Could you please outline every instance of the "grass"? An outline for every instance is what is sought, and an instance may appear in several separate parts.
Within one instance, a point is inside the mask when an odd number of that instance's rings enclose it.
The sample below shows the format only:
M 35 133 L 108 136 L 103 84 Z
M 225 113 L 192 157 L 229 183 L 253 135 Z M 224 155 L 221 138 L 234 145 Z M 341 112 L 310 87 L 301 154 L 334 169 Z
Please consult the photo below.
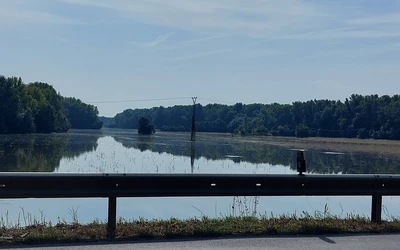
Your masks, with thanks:
M 257 213 L 258 197 L 234 197 L 229 214 L 225 215 L 220 214 L 220 218 L 211 218 L 204 216 L 182 220 L 174 218 L 161 220 L 155 219 L 149 220 L 142 218 L 132 220 L 118 219 L 115 240 L 133 240 L 210 237 L 235 236 L 292 235 L 329 234 L 386 233 L 400 233 L 400 219 L 388 216 L 390 220 L 379 223 L 370 222 L 369 217 L 349 214 L 345 218 L 330 214 L 328 204 L 326 204 L 323 211 L 315 211 L 311 213 L 304 211 L 300 214 L 285 214 L 277 216 L 271 213 L 261 215 Z M 8 213 L 0 217 L 0 244 L 32 244 L 84 242 L 107 240 L 107 224 L 98 220 L 85 224 L 80 224 L 78 220 L 78 207 L 69 209 L 71 222 L 59 219 L 55 225 L 47 221 L 42 210 L 39 219 L 33 216 L 21 207 L 21 214 L 16 222 L 12 223 L 8 218 Z
M 400 153 L 400 141 L 398 140 L 363 139 L 353 138 L 340 138 L 318 137 L 299 138 L 295 137 L 269 136 L 236 136 L 232 137 L 231 134 L 225 133 L 197 133 L 204 138 L 208 137 L 217 138 L 231 138 L 236 141 L 259 143 L 279 146 L 292 149 L 293 148 L 312 150 L 339 151 L 337 152 L 357 152 L 374 153 L 391 156 L 398 156 Z M 171 132 L 163 132 L 166 133 L 173 133 Z
M 306 149 L 346 152 L 356 152 L 377 153 L 383 155 L 391 155 L 398 156 L 400 153 L 400 141 L 388 140 L 363 139 L 351 138 L 329 138 L 315 137 L 305 138 L 270 136 L 250 136 L 248 137 L 241 137 L 235 138 L 235 140 L 250 141 L 250 142 L 263 143 L 290 148 L 302 148 Z
M 283 215 L 278 217 L 264 216 L 260 217 L 250 216 L 215 218 L 208 218 L 206 217 L 181 220 L 173 218 L 165 220 L 151 220 L 141 219 L 129 221 L 121 219 L 117 222 L 116 240 L 162 239 L 175 238 L 230 236 L 293 235 L 355 233 L 396 233 L 400 232 L 400 220 L 384 221 L 381 223 L 371 223 L 368 218 L 353 216 L 349 216 L 343 219 L 332 216 L 321 218 L 313 217 L 305 214 L 302 216 L 290 215 Z M 10 244 L 35 244 L 69 242 L 84 242 L 91 241 L 106 240 L 106 224 L 95 221 L 91 223 L 82 225 L 75 223 L 59 223 L 55 225 L 44 224 L 42 225 L 34 225 L 21 228 L 0 228 L 0 237 L 3 243 Z
M 117 222 L 116 240 L 168 239 L 173 238 L 191 238 L 229 236 L 289 235 L 362 233 L 400 233 L 400 219 L 391 217 L 389 221 L 384 221 L 380 223 L 372 223 L 368 217 L 349 214 L 344 218 L 330 214 L 328 205 L 326 204 L 323 211 L 316 211 L 312 214 L 304 211 L 300 214 L 287 214 L 276 216 L 272 213 L 261 215 L 257 213 L 258 197 L 234 197 L 230 213 L 225 216 L 221 214 L 219 218 L 210 218 L 205 216 L 183 220 L 174 218 L 160 220 L 156 219 L 150 220 L 142 218 L 135 220 L 126 220 L 120 217 Z M 4 244 L 33 244 L 102 241 L 107 240 L 107 223 L 96 220 L 87 224 L 79 224 L 78 219 L 78 208 L 70 208 L 71 223 L 59 219 L 56 225 L 46 221 L 42 210 L 39 220 L 22 209 L 22 222 L 20 218 L 13 225 L 8 218 L 8 214 L 0 217 L 0 242 Z M 20 226 L 23 221 L 25 226 Z

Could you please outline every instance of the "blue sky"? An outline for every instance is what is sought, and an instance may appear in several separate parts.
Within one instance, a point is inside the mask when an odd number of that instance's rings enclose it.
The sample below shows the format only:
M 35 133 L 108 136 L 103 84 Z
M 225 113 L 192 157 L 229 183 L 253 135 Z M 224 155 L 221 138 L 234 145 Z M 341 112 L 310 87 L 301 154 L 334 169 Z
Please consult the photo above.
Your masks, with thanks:
M 400 94 L 400 1 L 394 0 L 322 0 L 318 1 L 304 0 L 121 0 L 0 0 L 0 53 L 0 74 L 8 76 L 21 76 L 25 82 L 40 81 L 51 83 L 63 96 L 74 96 L 86 102 L 96 102 L 101 115 L 112 116 L 125 109 L 182 104 L 191 104 L 190 96 L 197 96 L 202 104 L 217 102 L 231 104 L 238 102 L 249 103 L 290 103 L 297 100 L 322 99 L 342 100 L 354 93 L 365 94 Z M 120 101 L 135 100 L 131 102 L 103 103 L 105 101 Z M 173 100 L 159 99 L 182 98 Z

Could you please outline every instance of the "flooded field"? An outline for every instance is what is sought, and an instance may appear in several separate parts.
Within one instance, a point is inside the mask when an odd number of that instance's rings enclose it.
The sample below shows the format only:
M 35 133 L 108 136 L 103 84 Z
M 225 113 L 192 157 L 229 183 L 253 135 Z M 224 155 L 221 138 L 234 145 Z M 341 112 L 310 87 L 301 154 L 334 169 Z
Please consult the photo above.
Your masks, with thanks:
M 400 174 L 400 155 L 396 153 L 400 147 L 397 142 L 369 141 L 338 139 L 309 139 L 248 137 L 244 138 L 236 137 L 226 134 L 197 134 L 197 140 L 194 144 L 189 141 L 190 133 L 157 133 L 151 136 L 139 136 L 135 131 L 106 129 L 98 131 L 72 130 L 66 134 L 8 135 L 0 135 L 0 172 L 33 172 L 42 171 L 46 172 L 147 173 L 202 173 L 289 174 L 296 173 L 296 149 L 305 149 L 308 174 L 371 174 L 375 173 Z M 330 213 L 342 216 L 352 213 L 369 215 L 371 197 L 229 197 L 195 198 L 187 198 L 128 198 L 118 199 L 118 215 L 127 219 L 142 217 L 147 218 L 167 218 L 171 217 L 186 218 L 205 215 L 213 217 L 244 213 L 270 214 L 297 213 L 317 213 L 328 207 Z M 76 219 L 80 222 L 89 222 L 95 219 L 102 221 L 107 217 L 107 199 L 92 199 L 30 199 L 10 200 L 4 199 L 0 201 L 0 210 L 3 220 L 24 222 L 22 218 L 30 217 L 55 222 L 62 220 L 70 221 Z M 399 216 L 398 210 L 400 199 L 396 197 L 384 197 L 384 217 Z

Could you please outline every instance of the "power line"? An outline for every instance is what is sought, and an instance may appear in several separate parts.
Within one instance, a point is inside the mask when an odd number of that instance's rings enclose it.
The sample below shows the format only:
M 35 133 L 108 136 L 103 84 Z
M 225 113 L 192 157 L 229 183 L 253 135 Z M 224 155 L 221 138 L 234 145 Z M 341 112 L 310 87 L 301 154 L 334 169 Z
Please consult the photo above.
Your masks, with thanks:
M 186 99 L 190 100 L 191 97 L 173 97 L 171 98 L 160 98 L 146 99 L 142 99 L 122 100 L 112 100 L 98 101 L 94 101 L 88 102 L 86 103 L 94 104 L 98 104 L 117 103 L 122 103 L 139 102 L 158 101 L 177 100 L 181 100 Z M 222 104 L 231 105 L 236 104 L 233 102 L 229 102 L 221 100 L 217 100 L 203 97 L 198 97 L 203 100 L 217 103 Z
M 165 98 L 147 99 L 143 99 L 125 100 L 121 100 L 97 101 L 87 102 L 92 104 L 105 103 L 120 103 L 135 102 L 139 102 L 156 101 L 172 100 L 185 99 L 189 99 L 192 97 L 177 97 L 173 98 Z
M 236 104 L 233 102 L 228 102 L 220 100 L 211 99 L 209 98 L 199 97 L 200 99 L 213 102 L 221 104 L 225 104 L 229 105 Z

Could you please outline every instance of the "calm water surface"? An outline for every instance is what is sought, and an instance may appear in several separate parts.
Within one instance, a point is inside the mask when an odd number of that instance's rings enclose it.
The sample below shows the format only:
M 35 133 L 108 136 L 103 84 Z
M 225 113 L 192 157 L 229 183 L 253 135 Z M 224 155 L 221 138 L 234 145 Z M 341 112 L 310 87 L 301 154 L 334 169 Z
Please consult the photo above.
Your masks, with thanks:
M 258 142 L 245 141 L 226 135 L 198 134 L 196 144 L 192 145 L 189 140 L 190 133 L 158 133 L 152 136 L 138 136 L 133 130 L 104 130 L 98 131 L 73 130 L 64 134 L 40 135 L 0 135 L 0 172 L 24 172 L 43 171 L 47 172 L 144 173 L 202 173 L 289 174 L 295 173 L 296 155 L 295 149 L 289 149 Z M 258 205 L 254 204 L 254 197 L 214 197 L 210 198 L 118 198 L 118 216 L 128 219 L 142 217 L 150 219 L 175 217 L 180 218 L 199 217 L 203 215 L 214 217 L 257 211 L 258 214 L 272 214 L 294 213 L 301 214 L 305 212 L 313 214 L 324 209 L 327 204 L 331 214 L 342 216 L 353 213 L 369 215 L 371 197 L 262 197 L 258 199 Z M 92 199 L 22 199 L 16 200 L 6 199 L 0 200 L 0 223 L 27 223 L 34 218 L 54 222 L 61 220 L 71 221 L 76 210 L 79 222 L 89 222 L 95 219 L 106 220 L 107 214 L 107 199 L 94 198 Z M 314 150 L 306 150 L 307 172 L 323 174 L 364 174 L 377 173 L 400 174 L 400 157 L 348 152 L 329 152 Z M 384 216 L 399 216 L 400 199 L 396 197 L 384 197 Z

